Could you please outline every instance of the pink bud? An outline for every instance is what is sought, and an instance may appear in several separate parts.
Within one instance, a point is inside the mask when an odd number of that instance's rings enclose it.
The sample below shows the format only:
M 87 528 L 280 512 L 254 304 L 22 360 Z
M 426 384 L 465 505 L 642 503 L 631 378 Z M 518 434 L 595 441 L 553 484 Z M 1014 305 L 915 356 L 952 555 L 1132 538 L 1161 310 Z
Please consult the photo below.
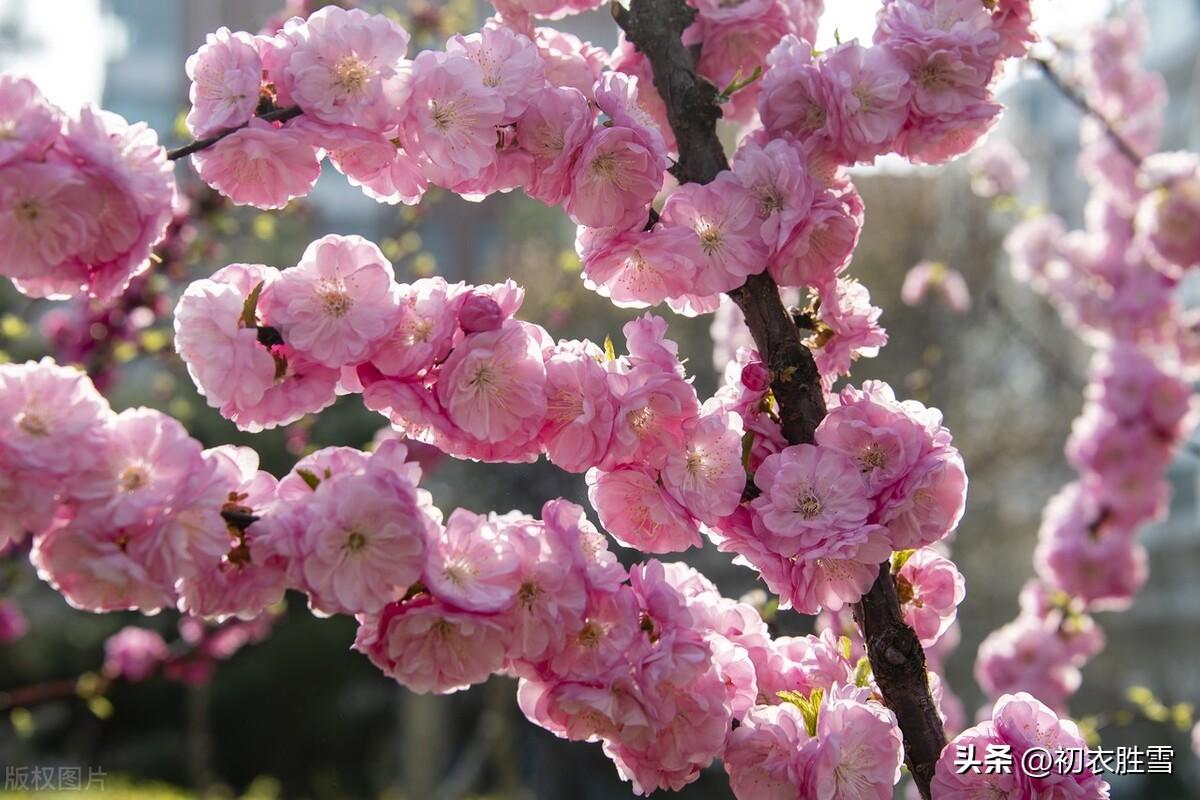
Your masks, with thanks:
M 467 333 L 485 332 L 499 328 L 503 322 L 504 316 L 499 304 L 489 296 L 477 293 L 471 293 L 464 300 L 458 316 L 459 322 L 463 331 Z
M 768 390 L 770 383 L 770 376 L 769 371 L 761 361 L 753 361 L 746 364 L 743 368 L 741 374 L 741 382 L 744 387 L 755 392 L 762 392 Z

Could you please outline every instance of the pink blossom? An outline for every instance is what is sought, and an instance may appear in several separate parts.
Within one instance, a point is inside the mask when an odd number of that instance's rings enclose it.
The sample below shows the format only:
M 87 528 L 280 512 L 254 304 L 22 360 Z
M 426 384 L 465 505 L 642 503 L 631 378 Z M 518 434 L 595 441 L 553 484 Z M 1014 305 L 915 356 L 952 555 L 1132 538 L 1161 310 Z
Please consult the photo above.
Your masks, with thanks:
M 1014 695 L 1006 695 L 998 699 L 992 711 L 992 723 L 998 736 L 1010 746 L 1015 760 L 1020 760 L 1029 749 L 1040 748 L 1052 753 L 1086 750 L 1086 743 L 1076 724 L 1068 719 L 1061 718 L 1053 711 L 1028 693 L 1021 692 Z M 1083 797 L 1103 800 L 1109 796 L 1109 787 L 1086 762 L 1081 770 L 1073 770 L 1057 762 L 1048 775 L 1031 776 L 1032 790 L 1037 794 Z
M 1053 708 L 1065 709 L 1067 698 L 1079 688 L 1082 679 L 1072 651 L 1058 635 L 1054 627 L 1036 618 L 1023 616 L 991 633 L 980 646 L 975 666 L 975 677 L 988 697 L 998 697 L 1006 692 L 1029 691 Z
M 1013 195 L 1028 176 L 1029 166 L 1014 145 L 1007 139 L 997 137 L 991 139 L 982 147 L 973 154 L 969 162 L 969 167 L 972 173 L 971 186 L 975 194 L 981 197 L 994 197 L 1000 195 Z
M 91 247 L 98 233 L 95 228 L 97 209 L 79 172 L 66 166 L 52 163 L 19 162 L 0 169 L 0 244 L 6 254 L 1 271 L 8 277 L 36 283 L 39 279 L 51 279 L 53 287 L 60 280 L 67 287 L 79 271 L 71 260 Z M 62 294 L 75 293 L 68 288 L 63 288 Z
M 905 619 L 917 634 L 923 646 L 929 647 L 936 643 L 955 621 L 958 606 L 966 596 L 965 581 L 953 562 L 928 548 L 921 548 L 908 557 L 903 566 L 894 576 Z
M 392 603 L 379 612 L 360 616 L 354 649 L 367 655 L 378 668 L 413 692 L 447 694 L 481 682 L 502 666 L 505 649 L 505 633 L 500 624 L 490 616 L 455 610 L 428 596 L 423 596 L 401 603 Z
M 659 468 L 664 464 L 667 455 L 683 446 L 685 427 L 699 414 L 700 408 L 694 388 L 676 372 L 667 372 L 653 364 L 638 364 L 628 372 L 610 375 L 610 383 L 619 400 L 614 435 L 607 458 L 601 466 L 606 469 L 622 463 L 636 463 Z
M 987 94 L 986 99 L 978 101 L 962 111 L 941 116 L 910 115 L 908 125 L 900 133 L 895 142 L 895 151 L 917 164 L 941 164 L 970 151 L 981 138 L 990 131 L 999 119 L 1003 107 Z
M 662 219 L 668 226 L 685 226 L 696 232 L 702 257 L 696 276 L 695 292 L 701 294 L 724 292 L 739 287 L 748 276 L 761 272 L 766 268 L 767 250 L 761 236 L 761 223 L 757 216 L 757 201 L 731 172 L 723 172 L 708 184 L 685 184 L 670 195 L 663 208 Z
M 899 781 L 904 755 L 900 733 L 894 714 L 886 707 L 869 699 L 870 690 L 845 686 L 834 686 L 824 697 L 818 715 L 815 737 L 807 747 L 813 750 L 809 767 L 814 797 L 823 800 L 891 800 L 894 785 Z
M 580 228 L 575 246 L 582 262 L 585 286 L 610 299 L 617 307 L 644 307 L 658 304 L 668 298 L 686 294 L 691 285 L 701 258 L 699 242 L 692 229 L 659 224 L 648 231 L 633 229 L 628 230 Z
M 510 319 L 500 329 L 468 336 L 453 352 L 442 366 L 436 389 L 438 398 L 451 422 L 476 439 L 496 443 L 511 439 L 528 440 L 539 430 L 547 411 L 546 372 L 541 349 L 539 328 Z
M 126 626 L 105 641 L 105 655 L 103 671 L 107 677 L 134 683 L 143 681 L 152 676 L 160 664 L 164 663 L 169 657 L 168 647 L 160 634 L 152 629 L 135 626 Z
M 316 148 L 296 129 L 277 127 L 256 117 L 245 127 L 228 136 L 213 146 L 192 155 L 193 163 L 202 180 L 237 205 L 250 205 L 262 209 L 284 208 L 290 200 L 309 194 L 318 179 L 321 169 Z
M 273 386 L 264 393 L 260 401 L 248 407 L 226 406 L 221 413 L 243 431 L 256 432 L 292 423 L 308 414 L 314 414 L 332 405 L 336 398 L 336 388 L 339 377 L 338 371 L 313 362 L 286 346 L 276 346 L 272 353 L 279 358 L 278 377 Z
M 447 520 L 446 526 L 431 548 L 425 572 L 425 584 L 437 598 L 455 607 L 474 612 L 494 612 L 504 610 L 515 600 L 519 587 L 520 552 L 514 539 L 520 533 L 514 533 L 504 517 L 493 515 L 485 517 L 457 508 Z
M 61 112 L 46 100 L 36 85 L 30 79 L 4 73 L 0 78 L 0 167 L 19 160 L 39 160 L 50 148 L 59 134 Z
M 881 500 L 878 520 L 888 528 L 894 549 L 912 549 L 926 546 L 943 538 L 956 527 L 964 512 L 967 487 L 967 478 L 962 459 L 955 448 L 945 448 L 933 452 L 912 469 L 905 478 Z
M 819 369 L 824 379 L 830 382 L 838 376 L 848 374 L 854 361 L 861 357 L 874 357 L 888 340 L 886 332 L 878 322 L 882 310 L 871 304 L 869 292 L 863 284 L 851 279 L 839 278 L 819 291 L 821 302 L 817 318 L 825 324 L 832 335 L 814 337 L 813 344 L 819 344 L 814 355 Z
M 661 476 L 665 489 L 694 517 L 710 524 L 732 512 L 740 501 L 747 477 L 741 463 L 743 427 L 741 417 L 715 407 L 710 403 L 705 406 L 704 413 L 685 431 L 686 439 L 684 448 L 669 454 Z
M 502 25 L 486 24 L 478 32 L 465 36 L 458 34 L 447 41 L 447 53 L 462 53 L 480 66 L 484 85 L 493 89 L 503 98 L 505 106 L 501 124 L 511 124 L 521 118 L 545 84 L 543 61 L 537 48 L 528 37 Z
M 654 475 L 637 468 L 622 468 L 614 471 L 589 470 L 587 477 L 590 501 L 596 510 L 602 524 L 622 545 L 651 553 L 678 552 L 701 544 L 699 531 L 688 511 L 657 482 Z
M 890 387 L 880 381 L 866 381 L 860 390 L 849 387 L 843 389 L 829 405 L 829 412 L 816 431 L 815 438 L 818 445 L 841 453 L 855 461 L 867 482 L 872 494 L 877 496 L 904 479 L 919 461 L 934 446 L 919 414 L 924 409 L 897 401 Z
M 66 151 L 82 172 L 87 182 L 90 200 L 96 207 L 94 223 L 98 232 L 88 248 L 77 256 L 83 280 L 89 295 L 100 298 L 111 297 L 124 290 L 130 279 L 149 268 L 151 249 L 161 239 L 173 215 L 176 196 L 172 167 L 154 132 L 143 123 L 128 124 L 121 116 L 85 106 L 77 118 L 69 122 L 62 142 Z
M 433 366 L 435 362 L 445 359 L 452 347 L 457 326 L 457 301 L 452 299 L 450 286 L 440 277 L 420 279 L 410 284 L 398 284 L 399 307 L 391 332 L 377 347 L 370 362 L 386 376 L 411 377 Z
M 765 56 L 790 29 L 792 11 L 785 3 L 748 0 L 740 3 L 730 3 L 724 12 L 712 15 L 702 10 L 700 22 L 685 31 L 684 44 L 702 44 L 696 71 L 719 87 L 729 86 L 734 80 L 745 80 L 758 69 L 765 68 Z M 753 117 L 761 82 L 756 81 L 736 92 L 723 111 L 728 118 L 742 123 Z
M 592 125 L 592 113 L 583 94 L 572 88 L 544 87 L 532 100 L 527 111 L 517 122 L 517 137 L 521 148 L 533 156 L 532 178 L 526 189 L 528 195 L 549 205 L 557 205 L 564 200 L 571 188 L 571 177 L 576 157 L 590 133 Z
M 607 454 L 613 432 L 617 401 L 609 385 L 608 374 L 596 359 L 603 356 L 598 349 L 583 342 L 561 342 L 546 356 L 546 417 L 539 437 L 551 462 L 568 472 L 582 472 L 600 463 Z
M 421 508 L 415 486 L 372 462 L 364 474 L 349 474 L 323 479 L 303 512 L 305 529 L 299 542 L 304 586 L 314 609 L 324 613 L 375 613 L 400 596 L 423 575 L 427 559 L 425 551 L 436 535 L 436 524 Z
M 849 163 L 873 160 L 875 156 L 891 150 L 893 141 L 908 118 L 908 106 L 912 91 L 912 81 L 899 61 L 888 47 L 863 47 L 855 39 L 832 48 L 822 55 L 823 67 L 830 80 L 842 88 L 836 95 L 845 99 L 845 104 L 833 107 L 834 147 L 842 151 L 840 160 Z
M 535 31 L 535 39 L 543 59 L 547 82 L 552 86 L 563 88 L 573 88 L 584 94 L 585 99 L 591 100 L 594 83 L 599 79 L 609 55 L 604 49 L 589 42 L 582 41 L 574 34 L 548 27 L 537 27 Z
M 940 262 L 922 260 L 912 267 L 906 274 L 901 290 L 901 299 L 907 305 L 915 307 L 921 304 L 930 290 L 937 292 L 941 299 L 950 309 L 959 314 L 965 313 L 971 309 L 971 297 L 964 278 L 961 273 Z
M 438 53 L 423 50 L 413 62 L 412 90 L 406 118 L 401 128 L 407 149 L 427 160 L 426 174 L 432 181 L 450 184 L 479 177 L 497 158 L 497 128 L 505 119 L 505 99 L 496 89 L 486 86 L 480 66 L 462 53 Z
M 409 39 L 408 34 L 394 22 L 382 14 L 369 14 L 361 10 L 327 6 L 313 13 L 293 33 L 295 43 L 289 54 L 285 69 L 292 98 L 304 111 L 327 123 L 348 124 L 382 132 L 393 128 L 408 97 L 405 55 Z
M 1088 491 L 1085 484 L 1071 483 L 1050 500 L 1045 507 L 1035 559 L 1039 575 L 1051 585 L 1079 598 L 1092 609 L 1126 609 L 1146 579 L 1148 572 L 1146 552 L 1128 529 L 1106 523 L 1106 514 L 1097 497 Z
M 1026 785 L 1028 780 L 1020 770 L 985 772 L 983 768 L 962 770 L 959 753 L 969 753 L 972 746 L 980 762 L 991 748 L 1012 747 L 999 736 L 992 721 L 986 721 L 962 732 L 945 747 L 937 763 L 931 786 L 937 797 L 949 800 L 977 800 L 981 798 L 995 798 L 999 800 L 1015 800 L 1031 796 Z
M 428 181 L 421 172 L 421 166 L 415 158 L 401 146 L 398 140 L 388 139 L 385 134 L 341 124 L 326 124 L 313 117 L 305 115 L 290 123 L 288 129 L 304 135 L 313 144 L 321 147 L 337 170 L 343 173 L 351 185 L 359 186 L 365 194 L 378 202 L 412 205 L 420 201 L 428 186 Z
M 632 130 L 650 152 L 657 155 L 659 170 L 665 169 L 667 165 L 666 153 L 667 145 L 658 123 L 640 98 L 642 86 L 637 76 L 617 71 L 611 71 L 604 74 L 597 82 L 593 95 L 595 104 L 603 114 L 607 115 L 612 125 Z M 646 85 L 653 85 L 651 80 Z
M 663 169 L 659 155 L 648 147 L 641 132 L 630 127 L 615 126 L 594 128 L 581 150 L 572 173 L 572 186 L 564 205 L 567 215 L 578 224 L 597 228 L 612 227 L 626 229 L 642 226 L 646 222 L 648 206 L 663 185 Z
M 153 534 L 153 530 L 144 525 L 121 528 L 96 514 L 62 525 L 57 525 L 34 540 L 30 558 L 40 577 L 60 593 L 72 607 L 95 613 L 133 609 L 149 614 L 174 605 L 173 576 L 153 574 L 128 552 L 128 544 L 144 544 Z
M 24 637 L 28 630 L 28 621 L 18 605 L 10 602 L 0 601 L 0 644 L 7 644 L 18 640 Z
M 809 215 L 816 189 L 800 149 L 794 142 L 785 138 L 772 138 L 764 146 L 748 140 L 739 147 L 734 157 L 733 172 L 749 191 L 757 203 L 757 215 L 762 222 L 761 234 L 773 260 L 793 237 L 793 233 L 804 224 Z
M 58 478 L 73 476 L 93 466 L 104 451 L 107 440 L 104 428 L 111 414 L 107 401 L 97 392 L 85 373 L 74 367 L 62 367 L 47 358 L 39 362 L 0 365 L 0 469 L 37 473 Z
M 840 537 L 854 534 L 864 528 L 873 509 L 867 484 L 856 463 L 846 456 L 831 449 L 804 444 L 791 446 L 766 458 L 755 474 L 754 481 L 762 493 L 751 505 L 782 555 L 789 557 L 810 553 L 819 556 Z
M 880 564 L 886 560 L 891 551 L 886 530 L 876 525 L 869 525 L 841 535 L 823 546 L 819 555 L 800 556 L 792 559 L 782 558 L 770 554 L 756 562 L 749 558 L 754 567 L 760 570 L 769 588 L 780 597 L 781 608 L 793 608 L 803 614 L 818 614 L 822 608 L 834 611 L 860 600 L 878 577 Z
M 792 229 L 789 236 L 781 245 L 769 264 L 771 274 L 782 286 L 810 286 L 827 292 L 831 290 L 836 278 L 846 266 L 857 243 L 863 224 L 860 202 L 854 195 L 840 195 L 826 189 L 817 192 L 802 224 Z
M 205 44 L 186 60 L 185 69 L 190 80 L 189 97 L 192 104 L 186 119 L 188 129 L 194 137 L 200 138 L 247 123 L 253 115 L 259 101 L 263 67 L 254 38 L 245 32 L 231 33 L 228 28 L 222 27 L 207 35 Z
M 780 705 L 757 706 L 742 720 L 742 724 L 731 733 L 723 761 L 729 774 L 731 787 L 737 800 L 791 800 L 806 793 L 806 765 L 800 756 L 806 743 L 811 740 L 805 722 L 796 706 L 785 703 Z
M 269 349 L 258 341 L 258 331 L 253 321 L 248 326 L 242 316 L 246 300 L 256 286 L 266 286 L 278 279 L 278 270 L 261 265 L 233 264 L 220 270 L 210 278 L 191 282 L 174 310 L 175 350 L 184 361 L 200 393 L 213 408 L 243 408 L 258 403 L 275 382 L 276 363 Z
M 264 290 L 264 311 L 279 330 L 285 342 L 301 354 L 324 366 L 335 369 L 365 360 L 373 349 L 386 338 L 389 332 L 388 321 L 394 316 L 398 303 L 393 291 L 394 275 L 391 264 L 374 244 L 360 237 L 331 234 L 315 241 L 307 247 L 297 267 L 282 271 L 280 278 Z
M 515 661 L 514 666 L 523 676 L 530 671 L 527 667 L 553 658 L 565 644 L 564 632 L 581 628 L 588 600 L 588 584 L 579 578 L 586 569 L 581 559 L 583 539 L 593 536 L 603 541 L 602 537 L 587 521 L 581 508 L 564 500 L 552 500 L 543 507 L 541 523 L 510 523 L 509 534 L 517 551 L 518 585 L 516 600 L 507 614 L 506 625 L 510 631 L 508 656 Z M 624 571 L 613 562 L 618 571 Z
M 1196 221 L 1200 216 L 1200 162 L 1194 153 L 1158 153 L 1143 161 L 1141 180 L 1149 190 L 1142 199 L 1137 212 L 1138 237 L 1155 260 L 1156 266 L 1171 275 L 1177 275 L 1200 263 L 1200 235 Z
M 771 135 L 790 133 L 802 142 L 813 141 L 818 148 L 824 148 L 835 138 L 833 129 L 835 109 L 846 104 L 845 87 L 835 81 L 822 60 L 813 60 L 811 43 L 788 34 L 767 55 L 768 69 L 762 80 L 762 87 L 758 102 L 758 110 L 766 132 Z
M 550 674 L 560 679 L 592 682 L 603 681 L 616 670 L 626 670 L 638 659 L 634 644 L 645 642 L 644 634 L 640 627 L 640 611 L 634 591 L 627 584 L 621 584 L 610 593 L 592 593 L 583 623 L 578 629 L 567 631 L 564 647 L 548 666 Z

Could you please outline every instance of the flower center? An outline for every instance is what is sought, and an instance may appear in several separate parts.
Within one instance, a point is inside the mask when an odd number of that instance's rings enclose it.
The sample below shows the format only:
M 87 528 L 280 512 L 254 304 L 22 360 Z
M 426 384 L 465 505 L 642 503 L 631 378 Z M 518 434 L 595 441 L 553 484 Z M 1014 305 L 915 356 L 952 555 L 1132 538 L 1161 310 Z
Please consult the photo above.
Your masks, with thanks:
M 617 172 L 617 157 L 615 153 L 609 152 L 599 154 L 591 162 L 591 170 L 594 174 L 607 180 L 613 180 Z
M 913 76 L 914 80 L 925 89 L 934 90 L 944 88 L 947 84 L 947 80 L 941 65 L 931 62 L 929 62 L 915 69 Z
M 519 602 L 528 608 L 533 606 L 541 593 L 541 589 L 534 583 L 530 581 L 522 584 L 519 589 L 517 597 Z
M 886 454 L 878 443 L 873 442 L 860 452 L 858 459 L 860 466 L 861 472 L 870 472 L 886 465 L 887 458 Z
M 576 420 L 583 414 L 583 398 L 581 394 L 562 390 L 555 393 L 549 400 L 548 409 L 551 418 L 557 422 L 564 423 Z
M 697 232 L 698 234 L 701 246 L 706 255 L 711 255 L 720 249 L 723 243 L 723 236 L 721 228 L 704 223 Z
M 120 474 L 118 480 L 118 484 L 121 490 L 125 492 L 133 492 L 145 486 L 149 483 L 149 473 L 145 466 L 139 463 L 127 466 Z
M 353 530 L 348 532 L 345 540 L 344 549 L 352 553 L 357 553 L 364 549 L 367 544 L 367 538 L 363 533 L 357 530 Z
M 485 391 L 493 387 L 496 381 L 494 372 L 490 364 L 482 364 L 477 369 L 474 375 L 469 382 L 471 386 Z
M 320 292 L 320 300 L 326 315 L 337 318 L 343 317 L 349 312 L 353 305 L 353 300 L 345 290 L 339 287 L 327 287 Z
M 43 437 L 49 435 L 49 426 L 45 419 L 40 415 L 35 412 L 29 411 L 25 411 L 18 417 L 17 426 L 24 432 L 32 436 Z
M 810 489 L 801 494 L 798 498 L 793 511 L 807 520 L 812 520 L 819 516 L 822 510 L 822 505 L 820 499 Z
M 370 71 L 366 64 L 353 55 L 347 55 L 336 62 L 333 68 L 334 82 L 345 94 L 352 94 L 358 92 L 367 82 L 370 76 Z
M 584 626 L 578 636 L 579 643 L 583 646 L 591 648 L 597 646 L 602 638 L 602 632 L 597 625 L 589 621 Z
M 18 221 L 29 223 L 35 222 L 42 215 L 42 207 L 35 200 L 27 199 L 17 203 L 14 208 L 14 214 Z
M 444 132 L 448 130 L 457 123 L 459 117 L 456 106 L 454 103 L 442 104 L 436 101 L 430 101 L 430 110 L 431 118 L 435 126 L 439 131 Z
M 654 419 L 654 413 L 652 409 L 648 407 L 643 408 L 632 411 L 627 415 L 627 421 L 631 428 L 639 435 L 645 434 L 652 426 Z

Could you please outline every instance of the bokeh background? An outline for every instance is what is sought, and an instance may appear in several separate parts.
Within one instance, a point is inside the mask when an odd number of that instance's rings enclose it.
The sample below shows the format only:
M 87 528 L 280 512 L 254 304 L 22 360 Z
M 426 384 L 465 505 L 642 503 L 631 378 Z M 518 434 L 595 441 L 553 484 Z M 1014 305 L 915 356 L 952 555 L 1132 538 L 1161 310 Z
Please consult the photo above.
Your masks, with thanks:
M 18 688 L 73 686 L 77 676 L 99 668 L 105 637 L 127 624 L 142 624 L 177 639 L 177 616 L 91 615 L 73 611 L 17 557 L 0 560 L 0 598 L 17 603 L 32 623 L 27 637 L 0 647 L 0 766 L 79 766 L 104 770 L 109 792 L 126 785 L 156 796 L 452 798 L 470 797 L 605 800 L 632 796 L 596 745 L 564 743 L 520 718 L 511 681 L 501 679 L 449 697 L 418 697 L 399 688 L 349 648 L 355 625 L 347 618 L 318 620 L 292 595 L 269 636 L 222 662 L 208 682 L 189 685 L 161 678 L 111 687 L 98 703 L 69 690 L 14 709 L 4 693 Z M 855 175 L 867 207 L 867 227 L 850 271 L 869 288 L 892 340 L 878 358 L 858 363 L 853 379 L 885 378 L 902 393 L 942 409 L 971 475 L 968 510 L 953 546 L 969 592 L 959 611 L 963 642 L 949 660 L 948 678 L 971 714 L 984 702 L 971 674 L 977 645 L 987 633 L 1016 615 L 1018 589 L 1032 573 L 1031 557 L 1040 509 L 1070 475 L 1061 450 L 1076 412 L 1088 355 L 1047 304 L 1010 278 L 1000 243 L 1019 211 L 972 195 L 967 167 L 916 169 L 886 164 Z M 436 191 L 416 210 L 375 204 L 329 169 L 312 195 L 277 215 L 229 207 L 196 185 L 187 164 L 179 165 L 179 180 L 190 187 L 193 216 L 182 247 L 151 277 L 146 291 L 173 299 L 187 282 L 234 261 L 293 265 L 309 241 L 329 232 L 361 234 L 382 244 L 402 280 L 433 274 L 479 283 L 513 277 L 529 291 L 522 317 L 543 324 L 556 337 L 603 339 L 635 316 L 584 290 L 566 216 L 514 193 L 473 204 Z M 153 126 L 167 143 L 179 143 L 187 92 L 183 61 L 218 26 L 255 31 L 280 8 L 280 0 L 0 0 L 0 70 L 28 73 L 54 101 L 68 108 L 89 101 Z M 1113 778 L 1116 798 L 1200 798 L 1200 772 L 1186 735 L 1169 720 L 1151 721 L 1128 698 L 1131 688 L 1146 686 L 1169 707 L 1200 699 L 1200 523 L 1197 506 L 1197 449 L 1188 449 L 1170 472 L 1175 494 L 1169 519 L 1146 533 L 1153 575 L 1130 612 L 1098 616 L 1110 644 L 1086 669 L 1084 689 L 1071 702 L 1075 716 L 1101 715 L 1104 746 L 1165 744 L 1175 747 L 1174 776 Z M 352 397 L 286 430 L 245 436 L 205 406 L 171 349 L 170 313 L 119 339 L 96 326 L 69 342 L 107 385 L 114 408 L 148 405 L 178 416 L 207 446 L 231 442 L 253 445 L 270 471 L 281 475 L 305 452 L 324 445 L 366 445 L 383 423 Z M 1079 114 L 1043 81 L 1015 70 L 1003 97 L 1011 109 L 997 134 L 1012 139 L 1033 168 L 1019 200 L 1052 209 L 1077 226 L 1087 190 L 1074 171 Z M 583 480 L 547 465 L 487 466 L 444 459 L 431 462 L 426 483 L 441 508 L 536 512 L 557 495 L 586 504 Z M 1200 149 L 1200 0 L 1145 0 L 1153 38 L 1147 66 L 1165 73 L 1171 93 L 1164 149 Z M 68 337 L 87 308 L 30 300 L 0 286 L 0 358 L 23 360 L 52 352 L 51 336 Z M 945 262 L 965 274 L 975 302 L 971 314 L 959 315 L 933 301 L 912 309 L 898 301 L 906 269 L 924 257 Z M 420 48 L 477 25 L 491 10 L 472 1 L 390 3 L 393 12 L 433 23 L 414 38 Z M 702 398 L 717 386 L 708 321 L 672 317 L 670 336 L 679 341 Z M 684 555 L 734 597 L 755 588 L 754 575 L 711 548 Z M 821 37 L 869 36 L 876 0 L 835 0 Z M 1052 32 L 1065 37 L 1108 7 L 1097 0 L 1047 0 Z M 603 11 L 557 24 L 606 47 L 614 45 L 617 31 Z M 685 798 L 731 798 L 719 765 L 679 795 Z M 776 623 L 785 633 L 809 632 L 813 620 L 785 614 Z

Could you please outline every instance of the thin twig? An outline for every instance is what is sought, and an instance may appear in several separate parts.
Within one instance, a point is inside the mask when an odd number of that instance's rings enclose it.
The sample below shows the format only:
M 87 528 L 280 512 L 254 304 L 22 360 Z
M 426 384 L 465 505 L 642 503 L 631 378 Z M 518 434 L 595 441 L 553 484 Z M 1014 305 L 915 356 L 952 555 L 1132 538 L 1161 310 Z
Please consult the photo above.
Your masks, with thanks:
M 1136 167 L 1140 167 L 1144 158 L 1135 147 L 1120 133 L 1109 119 L 1091 104 L 1081 91 L 1058 73 L 1053 64 L 1046 58 L 1030 56 L 1030 60 L 1038 66 L 1044 76 L 1060 93 L 1085 114 L 1097 120 L 1104 128 L 1106 133 L 1122 154 Z
M 211 146 L 228 136 L 250 125 L 249 121 L 240 125 L 192 142 L 167 152 L 167 159 L 172 161 L 180 159 Z M 297 106 L 289 106 L 271 111 L 253 118 L 269 122 L 285 122 L 300 115 L 304 112 Z

